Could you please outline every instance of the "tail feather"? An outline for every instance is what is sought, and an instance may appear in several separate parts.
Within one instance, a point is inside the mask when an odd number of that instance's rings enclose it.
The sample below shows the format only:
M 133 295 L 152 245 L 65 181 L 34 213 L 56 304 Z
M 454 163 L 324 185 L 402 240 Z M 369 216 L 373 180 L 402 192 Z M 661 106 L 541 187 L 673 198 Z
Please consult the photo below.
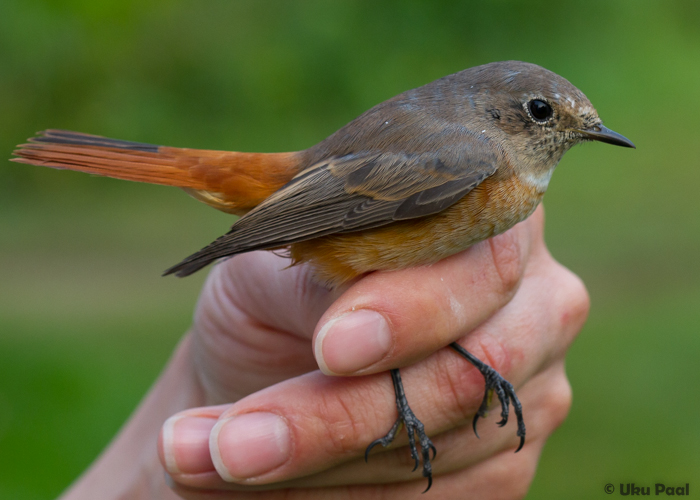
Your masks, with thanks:
M 38 142 L 59 144 L 86 145 L 148 152 L 157 153 L 160 147 L 156 145 L 144 143 L 114 139 L 107 138 L 100 136 L 71 131 L 56 129 L 49 129 L 40 133 L 41 135 L 28 140 L 34 143 Z
M 297 174 L 303 164 L 303 157 L 298 153 L 247 153 L 178 148 L 115 139 L 64 130 L 49 129 L 30 139 L 12 153 L 18 157 L 10 160 L 19 163 L 72 170 L 126 180 L 180 187 L 197 199 L 224 212 L 242 215 L 257 205 Z
M 172 153 L 173 148 L 165 148 L 156 145 L 112 139 L 92 135 L 60 130 L 47 130 L 36 137 L 29 139 L 28 143 L 20 145 L 13 153 L 19 158 L 12 158 L 15 162 L 77 171 L 127 180 L 203 190 L 208 188 L 204 179 L 194 177 L 188 168 L 197 162 L 195 157 L 185 162 L 177 155 Z

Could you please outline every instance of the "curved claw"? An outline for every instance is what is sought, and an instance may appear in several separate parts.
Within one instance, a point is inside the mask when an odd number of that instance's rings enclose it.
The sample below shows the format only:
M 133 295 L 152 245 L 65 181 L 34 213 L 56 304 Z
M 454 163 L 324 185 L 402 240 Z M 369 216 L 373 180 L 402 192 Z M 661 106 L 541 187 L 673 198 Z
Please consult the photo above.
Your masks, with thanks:
M 427 492 L 431 488 L 432 484 L 432 475 L 430 475 L 426 478 L 428 478 L 428 485 L 426 489 L 422 492 L 423 494 Z
M 523 435 L 524 436 L 520 436 L 520 442 L 518 447 L 515 451 L 515 453 L 516 453 L 522 449 L 525 441 L 525 436 Z
M 417 457 L 413 457 L 415 461 L 415 464 L 413 470 L 412 468 L 412 472 L 415 472 L 417 469 L 420 463 L 419 459 Z
M 378 439 L 374 441 L 366 448 L 365 453 L 365 461 L 367 464 L 370 451 L 378 444 L 381 444 L 382 440 Z
M 505 417 L 500 420 L 500 421 L 496 423 L 499 427 L 502 427 L 507 424 L 508 420 L 507 417 Z
M 477 412 L 474 416 L 473 423 L 472 423 L 474 434 L 476 435 L 477 439 L 480 439 L 480 437 L 477 431 L 477 422 L 480 416 Z
M 431 451 L 432 449 L 433 455 L 431 459 L 431 460 L 435 460 L 437 453 L 436 447 L 431 443 L 429 444 Z

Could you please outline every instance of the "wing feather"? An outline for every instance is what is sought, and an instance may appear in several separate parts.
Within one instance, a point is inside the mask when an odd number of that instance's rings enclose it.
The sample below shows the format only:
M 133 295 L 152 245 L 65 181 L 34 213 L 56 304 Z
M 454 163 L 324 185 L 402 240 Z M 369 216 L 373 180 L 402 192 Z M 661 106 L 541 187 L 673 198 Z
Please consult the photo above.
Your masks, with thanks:
M 475 139 L 471 136 L 472 143 L 462 150 L 471 153 L 462 155 L 437 152 L 419 154 L 387 153 L 376 154 L 363 153 L 328 159 L 304 171 L 258 206 L 236 222 L 228 233 L 175 266 L 167 270 L 165 274 L 188 275 L 219 258 L 252 250 L 276 248 L 329 234 L 377 228 L 395 221 L 427 216 L 442 211 L 455 203 L 497 170 L 497 158 L 491 148 L 477 143 L 481 154 L 474 155 Z

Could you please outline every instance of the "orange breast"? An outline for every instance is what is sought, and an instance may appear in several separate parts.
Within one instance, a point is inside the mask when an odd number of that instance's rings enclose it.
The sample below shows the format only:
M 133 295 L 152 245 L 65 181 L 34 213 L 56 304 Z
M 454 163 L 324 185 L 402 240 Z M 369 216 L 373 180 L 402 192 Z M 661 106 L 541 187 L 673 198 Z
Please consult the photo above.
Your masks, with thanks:
M 488 179 L 454 205 L 440 213 L 423 218 L 396 222 L 376 229 L 327 236 L 304 242 L 296 243 L 291 246 L 291 255 L 295 262 L 309 262 L 314 266 L 317 279 L 332 286 L 336 286 L 355 277 L 370 271 L 398 269 L 433 263 L 492 236 L 503 232 L 529 216 L 541 201 L 543 194 L 519 181 L 515 175 L 509 173 Z

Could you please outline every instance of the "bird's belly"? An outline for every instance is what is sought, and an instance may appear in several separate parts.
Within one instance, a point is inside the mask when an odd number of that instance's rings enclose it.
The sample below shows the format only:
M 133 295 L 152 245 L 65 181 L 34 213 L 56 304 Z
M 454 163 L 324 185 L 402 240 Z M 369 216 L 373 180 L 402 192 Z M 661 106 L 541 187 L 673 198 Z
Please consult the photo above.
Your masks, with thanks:
M 295 262 L 311 262 L 318 280 L 334 287 L 369 271 L 398 269 L 434 263 L 444 258 L 461 251 L 478 242 L 505 231 L 530 215 L 541 201 L 543 194 L 523 184 L 513 175 L 506 179 L 494 180 L 488 179 L 454 205 L 440 213 L 422 218 L 395 222 L 375 229 L 332 235 L 291 245 L 291 255 Z

